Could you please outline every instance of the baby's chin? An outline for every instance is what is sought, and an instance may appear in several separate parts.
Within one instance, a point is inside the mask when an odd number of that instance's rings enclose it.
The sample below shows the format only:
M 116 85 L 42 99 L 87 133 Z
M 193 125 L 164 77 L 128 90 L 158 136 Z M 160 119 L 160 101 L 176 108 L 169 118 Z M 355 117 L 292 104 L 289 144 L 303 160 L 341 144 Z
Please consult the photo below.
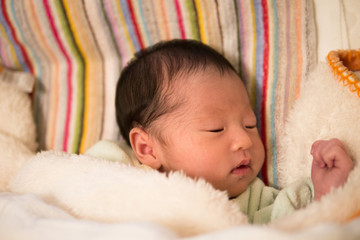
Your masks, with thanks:
M 245 192 L 248 187 L 254 179 L 253 178 L 250 182 L 246 181 L 245 181 L 227 189 L 225 189 L 227 192 L 230 199 L 235 198 L 240 195 L 244 192 Z
M 235 198 L 243 193 L 246 189 L 246 186 L 244 189 L 238 190 L 234 191 L 236 190 L 229 191 L 231 190 L 227 190 L 227 191 L 229 198 L 230 199 L 231 199 Z
M 243 193 L 247 188 L 248 184 L 242 184 L 235 186 L 231 187 L 227 187 L 221 186 L 223 187 L 216 186 L 213 184 L 212 184 L 214 188 L 218 190 L 227 192 L 229 199 L 235 198 Z

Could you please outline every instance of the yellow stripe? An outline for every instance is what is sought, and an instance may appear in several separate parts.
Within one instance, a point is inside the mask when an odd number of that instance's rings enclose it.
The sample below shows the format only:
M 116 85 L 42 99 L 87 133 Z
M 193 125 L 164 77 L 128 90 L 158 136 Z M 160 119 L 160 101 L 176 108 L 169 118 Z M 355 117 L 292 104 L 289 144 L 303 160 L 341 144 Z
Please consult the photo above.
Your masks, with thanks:
M 85 67 L 87 66 L 87 60 L 85 56 L 84 51 L 82 48 L 81 41 L 78 40 L 80 39 L 78 35 L 79 32 L 74 29 L 74 20 L 71 13 L 70 8 L 67 2 L 68 1 L 63 1 L 64 8 L 66 13 L 68 17 L 68 21 L 75 41 L 81 56 L 83 56 L 84 66 L 84 80 L 85 78 L 84 90 L 85 94 L 84 95 L 83 122 L 83 131 L 80 142 L 80 153 L 81 151 L 84 147 L 84 141 L 87 137 L 88 122 L 85 120 L 88 119 L 88 114 L 89 114 L 87 110 L 88 106 L 88 100 L 87 96 L 89 95 L 89 91 L 88 86 L 86 83 L 88 80 L 89 72 L 89 68 Z M 68 139 L 68 146 L 72 145 L 72 143 L 70 143 L 70 139 Z M 68 150 L 73 151 L 76 149 L 68 149 Z M 73 102 L 78 101 L 73 98 Z M 69 128 L 69 136 L 71 130 Z M 73 88 L 73 94 L 75 89 L 76 88 Z M 77 87 L 76 90 L 78 89 Z
M 20 69 L 21 69 L 21 66 L 16 55 L 16 53 L 13 45 L 9 39 L 8 38 L 5 30 L 3 26 L 1 24 L 0 27 L 2 34 L 4 37 L 7 43 L 7 44 L 5 45 L 10 46 L 10 52 L 13 59 L 17 68 Z
M 87 17 L 85 11 L 80 12 L 74 15 L 74 11 L 83 7 L 81 2 L 77 1 L 69 1 L 66 6 L 66 10 L 71 10 L 69 16 L 69 23 L 72 27 L 75 41 L 84 60 L 84 83 L 83 88 L 85 93 L 84 96 L 84 114 L 82 124 L 82 128 L 83 130 L 80 143 L 79 152 L 81 153 L 85 152 L 88 148 L 96 142 L 100 136 L 101 132 L 101 128 L 102 120 L 97 117 L 103 115 L 102 98 L 96 97 L 102 94 L 102 88 L 103 86 L 101 80 L 103 76 L 102 64 L 98 64 L 88 60 L 93 59 L 99 59 L 100 55 L 99 50 L 91 31 L 90 30 L 90 22 L 87 21 Z M 77 89 L 74 89 L 74 93 L 76 94 L 75 90 L 81 90 L 81 83 L 79 83 Z M 88 41 L 83 41 L 84 37 Z M 78 103 L 82 102 L 79 99 Z M 87 26 L 84 29 L 83 26 Z
M 129 44 L 130 49 L 132 54 L 136 53 L 135 52 L 135 48 L 132 42 L 127 26 L 126 22 L 124 18 L 122 9 L 119 1 L 116 1 L 117 9 L 119 14 L 120 20 L 120 22 L 123 27 L 125 31 L 125 37 L 127 41 Z
M 200 36 L 200 39 L 203 43 L 208 44 L 208 40 L 206 34 L 204 20 L 204 15 L 202 9 L 200 0 L 195 0 L 195 5 L 197 10 L 198 16 L 198 20 Z

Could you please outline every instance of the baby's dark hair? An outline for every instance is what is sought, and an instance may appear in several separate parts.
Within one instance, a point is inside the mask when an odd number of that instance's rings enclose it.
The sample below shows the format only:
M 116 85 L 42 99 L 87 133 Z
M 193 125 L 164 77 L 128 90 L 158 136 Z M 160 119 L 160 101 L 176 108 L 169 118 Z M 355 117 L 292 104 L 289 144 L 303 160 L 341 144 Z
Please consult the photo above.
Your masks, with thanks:
M 205 70 L 210 67 L 218 71 L 222 74 L 231 71 L 237 72 L 226 58 L 212 48 L 196 40 L 172 40 L 158 43 L 135 54 L 135 58 L 131 60 L 127 66 L 123 69 L 117 84 L 115 104 L 117 121 L 122 136 L 130 146 L 129 134 L 131 129 L 136 126 L 140 126 L 144 129 L 148 128 L 153 122 L 161 116 L 174 110 L 180 103 L 171 105 L 169 100 L 171 93 L 176 90 L 169 87 L 181 76 L 188 76 L 201 70 Z

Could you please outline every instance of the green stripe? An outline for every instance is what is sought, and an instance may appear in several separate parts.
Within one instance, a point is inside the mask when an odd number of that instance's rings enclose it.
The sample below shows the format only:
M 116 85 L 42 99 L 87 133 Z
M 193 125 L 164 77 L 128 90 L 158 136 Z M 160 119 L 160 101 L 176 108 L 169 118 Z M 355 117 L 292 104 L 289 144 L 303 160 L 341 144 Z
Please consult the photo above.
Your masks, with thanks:
M 238 49 L 237 47 L 238 55 L 238 75 L 241 76 L 242 76 L 242 64 L 241 57 L 242 57 L 240 36 L 240 32 L 239 27 L 240 29 L 239 22 L 239 14 L 238 9 L 237 0 L 233 0 L 235 9 L 234 11 L 236 16 L 236 29 L 237 39 L 238 45 L 237 43 Z M 245 79 L 241 79 L 244 81 L 245 81 Z
M 68 45 L 74 56 L 74 58 L 78 67 L 78 71 L 76 75 L 78 89 L 76 94 L 74 94 L 77 98 L 77 103 L 75 115 L 74 137 L 74 141 L 72 147 L 71 152 L 78 153 L 80 145 L 80 141 L 82 134 L 82 130 L 84 111 L 84 86 L 85 72 L 84 74 L 85 62 L 84 58 L 81 54 L 74 38 L 73 34 L 74 30 L 72 29 L 70 24 L 68 20 L 68 15 L 66 12 L 62 1 L 55 1 L 57 13 L 61 24 L 61 27 L 65 36 Z M 74 101 L 74 99 L 71 100 Z
M 196 40 L 200 40 L 200 36 L 199 29 L 198 21 L 196 9 L 193 0 L 186 0 L 185 3 L 186 8 L 188 12 L 189 19 L 191 24 L 191 38 Z

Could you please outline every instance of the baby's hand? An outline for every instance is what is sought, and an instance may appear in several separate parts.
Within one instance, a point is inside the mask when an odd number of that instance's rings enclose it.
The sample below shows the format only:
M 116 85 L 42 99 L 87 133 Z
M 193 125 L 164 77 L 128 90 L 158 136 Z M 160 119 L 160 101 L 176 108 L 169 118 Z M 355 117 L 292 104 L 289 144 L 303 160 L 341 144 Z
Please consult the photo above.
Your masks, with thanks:
M 313 159 L 311 175 L 314 186 L 315 195 L 314 198 L 315 200 L 319 200 L 322 196 L 326 194 L 334 187 L 338 187 L 343 185 L 346 181 L 350 172 L 353 168 L 353 163 L 346 150 L 343 144 L 337 139 L 333 139 L 329 140 L 322 140 L 314 142 L 312 146 L 311 152 Z

